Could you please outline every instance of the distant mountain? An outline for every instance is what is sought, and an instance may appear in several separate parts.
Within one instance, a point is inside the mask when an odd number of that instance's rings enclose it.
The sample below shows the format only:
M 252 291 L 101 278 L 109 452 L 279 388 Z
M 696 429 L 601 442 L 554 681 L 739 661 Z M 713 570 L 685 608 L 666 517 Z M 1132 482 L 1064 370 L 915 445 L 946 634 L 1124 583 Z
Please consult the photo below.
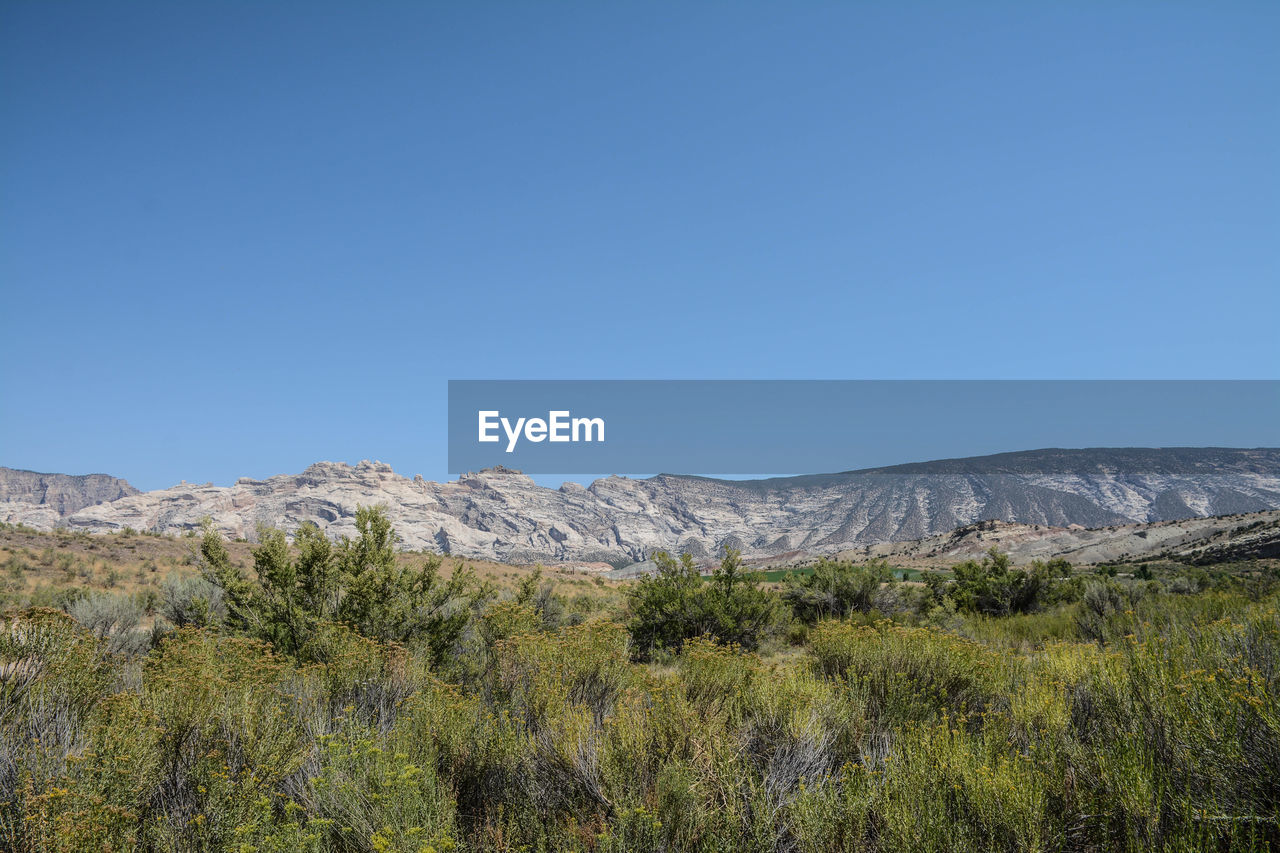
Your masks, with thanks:
M 0 502 L 18 502 L 46 508 L 59 516 L 68 515 L 86 507 L 141 493 L 125 480 L 103 474 L 73 475 L 43 473 L 0 467 Z
M 316 463 L 300 474 L 241 480 L 230 487 L 181 485 L 82 508 L 60 516 L 28 504 L 0 504 L 0 520 L 92 530 L 132 528 L 174 532 L 195 528 L 207 515 L 228 535 L 252 538 L 259 522 L 292 529 L 309 520 L 334 534 L 352 534 L 356 506 L 385 503 L 405 546 L 513 562 L 598 560 L 618 565 L 640 560 L 654 550 L 687 551 L 699 559 L 711 559 L 724 544 L 759 560 L 828 553 L 878 543 L 922 539 L 988 519 L 1032 525 L 1098 527 L 1280 509 L 1280 449 L 1124 449 L 1038 450 L 821 475 L 742 481 L 665 474 L 643 480 L 609 476 L 585 487 L 568 482 L 559 489 L 540 487 L 525 475 L 503 468 L 489 469 L 446 483 L 404 478 L 382 463 Z
M 1081 564 L 1110 563 L 1161 558 L 1196 564 L 1280 558 L 1280 511 L 1262 512 L 1092 528 L 1064 528 L 989 520 L 975 523 L 941 534 L 908 542 L 880 543 L 842 551 L 838 556 L 855 560 L 884 557 L 899 565 L 944 566 L 983 555 L 991 546 L 1009 554 L 1015 564 L 1060 557 Z

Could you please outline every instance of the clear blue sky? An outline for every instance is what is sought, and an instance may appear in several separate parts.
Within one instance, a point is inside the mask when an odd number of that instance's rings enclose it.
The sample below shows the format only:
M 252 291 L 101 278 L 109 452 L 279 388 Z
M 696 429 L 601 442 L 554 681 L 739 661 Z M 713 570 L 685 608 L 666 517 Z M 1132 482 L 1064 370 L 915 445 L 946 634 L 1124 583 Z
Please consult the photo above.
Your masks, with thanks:
M 0 464 L 41 470 L 119 473 L 144 488 L 297 471 L 316 459 L 382 458 L 403 473 L 445 478 L 445 381 L 449 378 L 1273 378 L 1280 374 L 1280 3 L 285 3 L 1 2 L 0 7 Z

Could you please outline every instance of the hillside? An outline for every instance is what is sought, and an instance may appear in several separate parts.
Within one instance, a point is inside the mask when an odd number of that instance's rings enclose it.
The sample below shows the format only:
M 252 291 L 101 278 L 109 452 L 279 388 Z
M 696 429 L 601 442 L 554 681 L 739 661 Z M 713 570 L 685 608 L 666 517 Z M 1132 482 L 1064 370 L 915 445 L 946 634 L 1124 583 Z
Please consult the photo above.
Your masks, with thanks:
M 980 556 L 993 546 L 1008 554 L 1016 565 L 1059 557 L 1078 565 L 1137 561 L 1161 558 L 1196 564 L 1206 564 L 1258 559 L 1280 559 L 1280 510 L 1257 513 L 1091 528 L 1064 528 L 989 520 L 967 525 L 950 532 L 908 542 L 884 543 L 840 551 L 838 557 L 857 560 L 883 557 L 898 565 L 942 567 Z
M 86 507 L 141 493 L 125 480 L 103 474 L 73 475 L 44 473 L 0 467 L 0 502 L 25 504 L 42 508 L 43 512 L 58 516 L 68 515 Z
M 656 549 L 687 551 L 704 561 L 728 544 L 756 560 L 822 554 L 882 543 L 925 539 L 985 520 L 1058 528 L 1100 528 L 1280 509 L 1280 449 L 1173 448 L 1145 449 L 1042 450 L 792 478 L 734 481 L 666 474 L 643 480 L 609 476 L 586 487 L 570 482 L 557 489 L 543 488 L 521 473 L 502 468 L 469 473 L 448 484 L 405 478 L 382 463 L 317 463 L 299 474 L 256 480 L 244 478 L 229 487 L 185 484 L 57 514 L 50 507 L 21 503 L 0 504 L 0 519 L 46 529 L 57 527 L 101 532 L 125 528 L 173 533 L 194 529 L 207 516 L 228 536 L 251 538 L 260 522 L 291 530 L 308 520 L 337 535 L 353 533 L 353 516 L 358 505 L 385 504 L 406 547 L 509 562 L 558 561 L 606 561 L 618 566 L 640 560 Z

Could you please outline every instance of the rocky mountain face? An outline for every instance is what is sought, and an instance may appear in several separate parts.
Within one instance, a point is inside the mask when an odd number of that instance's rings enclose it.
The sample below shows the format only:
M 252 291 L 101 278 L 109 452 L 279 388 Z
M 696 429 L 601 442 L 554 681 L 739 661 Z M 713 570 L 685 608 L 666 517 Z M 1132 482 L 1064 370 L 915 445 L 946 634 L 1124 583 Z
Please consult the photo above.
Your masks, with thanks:
M 1112 526 L 1099 528 L 1057 527 L 988 520 L 961 527 L 950 532 L 908 542 L 879 543 L 841 551 L 837 556 L 857 561 L 883 557 L 896 565 L 949 566 L 966 559 L 980 559 L 992 546 L 1008 554 L 1016 565 L 1060 557 L 1077 564 L 1097 564 L 1158 558 L 1198 564 L 1280 558 L 1280 511 L 1264 512 Z
M 73 475 L 43 473 L 0 467 L 0 502 L 25 504 L 35 507 L 41 507 L 57 516 L 69 515 L 83 508 L 141 493 L 124 480 L 103 474 Z
M 1034 525 L 1098 527 L 1280 509 L 1280 449 L 1152 449 L 1041 450 L 803 477 L 734 481 L 666 474 L 640 481 L 616 476 L 597 480 L 588 487 L 568 482 L 557 490 L 538 486 L 527 476 L 504 468 L 488 469 L 444 484 L 402 477 L 380 462 L 316 463 L 300 474 L 241 480 L 229 487 L 181 485 L 56 514 L 46 505 L 0 502 L 0 520 L 103 532 L 124 527 L 173 533 L 193 529 L 208 516 L 226 536 L 253 538 L 260 522 L 293 530 L 306 520 L 315 522 L 332 535 L 354 534 L 354 514 L 359 505 L 385 504 L 405 547 L 512 562 L 605 561 L 618 566 L 642 559 L 654 550 L 687 551 L 700 559 L 712 559 L 722 545 L 737 547 L 756 560 L 830 553 L 871 544 L 927 538 L 987 519 Z

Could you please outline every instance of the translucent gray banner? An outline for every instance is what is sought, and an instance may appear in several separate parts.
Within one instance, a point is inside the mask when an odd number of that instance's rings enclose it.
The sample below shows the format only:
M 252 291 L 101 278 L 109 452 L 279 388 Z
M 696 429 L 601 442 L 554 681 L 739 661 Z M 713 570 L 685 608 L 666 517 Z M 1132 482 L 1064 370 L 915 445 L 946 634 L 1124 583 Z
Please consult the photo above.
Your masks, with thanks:
M 454 474 L 502 465 L 532 474 L 659 474 L 743 475 L 819 473 L 1041 448 L 1126 447 L 1280 447 L 1280 380 L 1068 381 L 658 380 L 451 380 L 448 387 L 449 471 Z

